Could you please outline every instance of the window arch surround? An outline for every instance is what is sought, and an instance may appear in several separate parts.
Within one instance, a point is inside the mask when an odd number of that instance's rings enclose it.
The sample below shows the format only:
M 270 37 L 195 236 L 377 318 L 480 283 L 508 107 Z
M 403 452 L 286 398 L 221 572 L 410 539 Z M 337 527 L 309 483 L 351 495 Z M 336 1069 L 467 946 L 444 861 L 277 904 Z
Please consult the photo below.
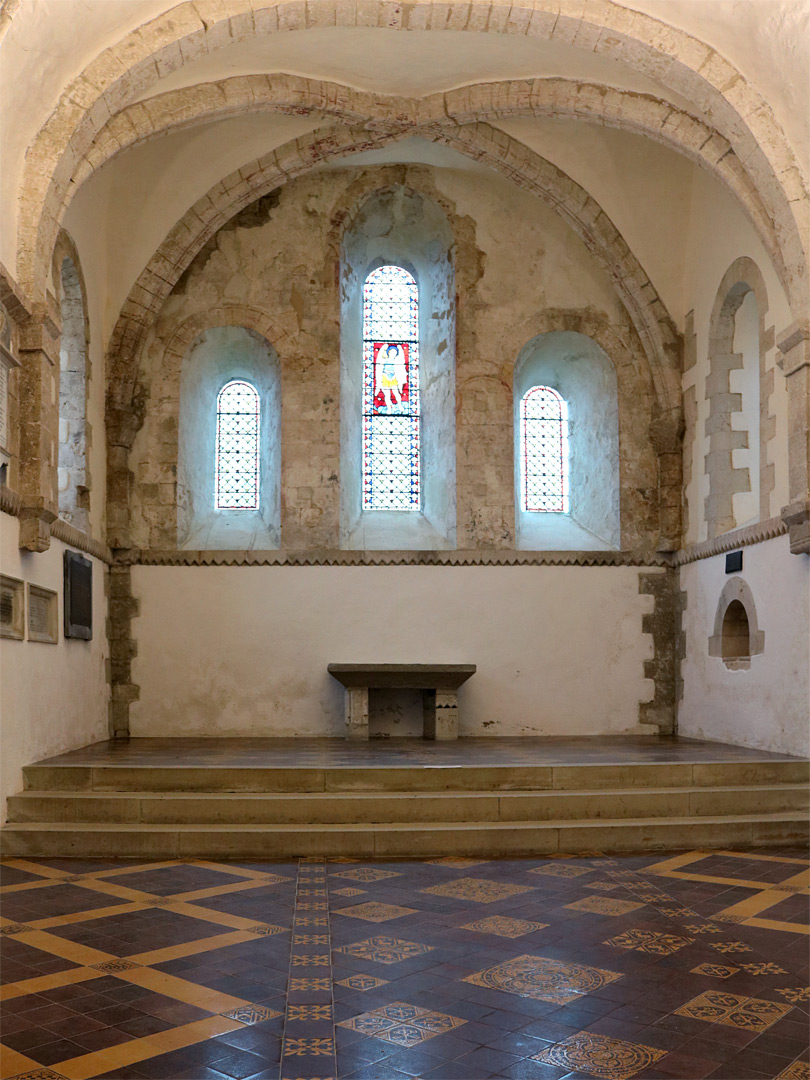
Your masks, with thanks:
M 333 219 L 336 241 L 340 250 L 339 292 L 341 331 L 340 398 L 340 546 L 347 549 L 446 549 L 456 547 L 455 356 L 455 240 L 448 213 L 439 200 L 409 183 L 381 184 L 379 175 L 371 189 L 353 185 Z M 410 514 L 366 504 L 363 464 L 367 358 L 364 324 L 364 285 L 371 275 L 387 266 L 396 267 L 413 280 L 418 290 L 417 328 L 418 362 L 418 503 L 412 504 Z
M 704 515 L 709 540 L 742 524 L 770 518 L 770 497 L 775 485 L 774 465 L 768 462 L 768 441 L 775 433 L 775 419 L 770 413 L 770 395 L 773 389 L 773 373 L 766 373 L 766 355 L 774 346 L 774 329 L 767 321 L 769 303 L 764 279 L 756 263 L 747 256 L 733 262 L 724 275 L 716 294 L 709 325 L 709 373 L 706 385 L 710 426 L 709 451 L 705 459 L 705 472 L 709 481 L 709 492 L 704 501 Z M 738 315 L 742 306 L 753 297 L 756 305 L 755 360 L 740 350 Z M 758 398 L 754 416 L 748 415 L 747 427 L 734 426 L 734 416 L 740 416 L 749 396 Z M 737 521 L 734 494 L 744 495 L 749 492 L 748 505 L 754 512 Z M 750 451 L 746 466 L 734 466 L 733 449 Z M 728 397 L 740 397 L 740 408 L 729 412 Z M 744 395 L 733 392 L 740 387 L 735 372 L 741 372 L 742 386 L 749 389 Z M 753 364 L 754 370 L 745 370 L 743 366 Z
M 514 408 L 513 417 L 516 547 L 526 550 L 609 550 L 620 548 L 621 471 L 619 448 L 619 403 L 618 380 L 614 363 L 601 346 L 587 334 L 573 331 L 549 331 L 533 338 L 520 349 L 514 370 Z M 548 449 L 547 465 L 555 467 L 557 483 L 548 485 L 549 503 L 557 512 L 533 512 L 526 499 L 525 473 L 524 406 L 535 394 L 559 420 L 546 419 L 547 447 L 539 449 L 537 489 L 541 493 L 544 487 L 542 450 Z M 552 423 L 559 427 L 555 437 L 550 434 Z M 556 462 L 550 455 L 556 440 Z M 567 484 L 562 480 L 567 464 Z
M 763 653 L 765 645 L 765 632 L 759 629 L 756 607 L 752 591 L 743 578 L 734 576 L 726 582 L 721 592 L 716 611 L 713 632 L 708 644 L 709 656 L 721 658 L 726 667 L 733 670 L 750 669 L 752 657 Z M 747 630 L 747 653 L 741 651 Z

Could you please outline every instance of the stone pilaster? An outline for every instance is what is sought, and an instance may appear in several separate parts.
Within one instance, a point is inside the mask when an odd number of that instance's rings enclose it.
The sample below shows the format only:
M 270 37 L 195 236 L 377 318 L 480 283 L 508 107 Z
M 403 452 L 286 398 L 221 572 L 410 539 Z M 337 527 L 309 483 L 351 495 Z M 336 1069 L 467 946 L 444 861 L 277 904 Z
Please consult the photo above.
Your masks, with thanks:
M 782 517 L 789 528 L 791 552 L 795 554 L 810 554 L 810 319 L 804 319 L 791 324 L 777 339 L 778 353 L 777 362 L 786 377 L 788 396 L 788 442 L 789 504 L 782 509 Z

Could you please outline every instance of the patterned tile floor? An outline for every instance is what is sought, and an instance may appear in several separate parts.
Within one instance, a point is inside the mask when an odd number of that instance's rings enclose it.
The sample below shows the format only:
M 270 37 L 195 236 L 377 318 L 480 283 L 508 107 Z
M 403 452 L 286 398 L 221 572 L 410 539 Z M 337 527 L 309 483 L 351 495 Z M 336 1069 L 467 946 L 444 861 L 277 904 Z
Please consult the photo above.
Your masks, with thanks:
M 172 738 L 173 767 L 285 767 L 339 768 L 455 765 L 470 766 L 622 764 L 684 761 L 691 763 L 796 760 L 787 755 L 685 738 L 625 735 L 621 736 L 462 738 L 455 741 L 435 742 L 417 738 L 372 739 L 368 742 L 349 742 L 340 738 Z M 43 764 L 86 766 L 166 766 L 166 739 L 154 738 L 137 739 L 104 741 L 37 762 Z
M 810 1080 L 808 956 L 810 861 L 802 848 L 607 857 L 598 853 L 519 860 L 444 858 L 376 864 L 344 859 L 275 863 L 218 863 L 199 860 L 141 863 L 68 860 L 8 860 L 0 865 L 0 1077 L 21 1080 L 316 1080 L 472 1080 L 714 1078 L 721 1080 Z

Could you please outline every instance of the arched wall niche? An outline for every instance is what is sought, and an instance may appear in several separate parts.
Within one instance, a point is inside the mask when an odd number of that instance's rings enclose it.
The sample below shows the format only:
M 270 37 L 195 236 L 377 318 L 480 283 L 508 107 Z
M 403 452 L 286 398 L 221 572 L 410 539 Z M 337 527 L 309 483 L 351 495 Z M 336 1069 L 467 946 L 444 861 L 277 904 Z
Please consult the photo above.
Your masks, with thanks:
M 145 418 L 126 454 L 130 496 L 125 505 L 113 499 L 115 539 L 129 546 L 197 549 L 277 549 L 280 541 L 280 491 L 281 357 L 277 349 L 288 339 L 285 330 L 266 314 L 247 304 L 225 304 L 182 317 L 167 315 L 160 334 L 153 336 L 140 359 L 138 399 Z M 214 513 L 214 466 L 216 443 L 216 398 L 223 385 L 233 378 L 244 378 L 260 392 L 262 445 L 260 510 Z
M 770 517 L 770 494 L 774 487 L 774 465 L 768 459 L 768 443 L 775 435 L 775 418 L 770 415 L 769 402 L 774 380 L 773 364 L 768 371 L 766 355 L 774 346 L 774 328 L 767 326 L 768 298 L 763 276 L 753 259 L 743 257 L 736 260 L 726 272 L 717 291 L 709 328 L 709 372 L 706 382 L 706 397 L 709 403 L 705 432 L 709 439 L 709 451 L 705 459 L 705 472 L 709 481 L 709 492 L 704 503 L 708 540 L 735 528 Z
M 759 627 L 753 593 L 743 578 L 736 576 L 727 581 L 721 593 L 716 611 L 713 633 L 708 642 L 708 650 L 711 657 L 721 658 L 726 667 L 733 670 L 744 670 L 750 668 L 751 658 L 764 652 L 765 634 Z
M 256 549 L 277 548 L 280 542 L 281 384 L 278 357 L 269 342 L 254 331 L 240 326 L 210 327 L 199 336 L 185 356 L 181 367 L 177 477 L 177 547 L 193 549 Z M 259 509 L 218 509 L 215 504 L 217 425 L 217 398 L 224 386 L 234 380 L 244 380 L 257 391 L 259 398 Z
M 59 518 L 81 531 L 87 532 L 90 503 L 90 482 L 88 464 L 88 453 L 91 441 L 91 430 L 87 417 L 89 371 L 89 327 L 86 291 L 78 251 L 71 237 L 63 231 L 59 236 L 53 255 L 53 279 L 57 289 L 61 322 L 59 362 L 57 477 L 57 501 Z
M 370 192 L 345 222 L 340 246 L 341 404 L 341 485 L 340 544 L 347 549 L 436 549 L 456 547 L 455 420 L 455 237 L 445 212 L 435 201 L 409 186 L 397 184 Z M 415 278 L 419 291 L 419 329 L 421 485 L 421 507 L 419 511 L 364 510 L 362 499 L 363 453 L 363 285 L 369 273 L 386 264 L 401 266 Z
M 618 385 L 615 367 L 602 348 L 589 336 L 573 331 L 552 331 L 533 338 L 521 351 L 515 364 L 514 392 L 516 546 L 521 549 L 542 550 L 595 550 L 618 549 L 621 545 L 620 514 L 619 419 Z M 531 388 L 539 385 L 554 389 L 566 403 L 568 415 L 568 473 L 569 513 L 530 512 L 523 509 L 521 496 L 522 460 L 520 409 L 522 398 Z

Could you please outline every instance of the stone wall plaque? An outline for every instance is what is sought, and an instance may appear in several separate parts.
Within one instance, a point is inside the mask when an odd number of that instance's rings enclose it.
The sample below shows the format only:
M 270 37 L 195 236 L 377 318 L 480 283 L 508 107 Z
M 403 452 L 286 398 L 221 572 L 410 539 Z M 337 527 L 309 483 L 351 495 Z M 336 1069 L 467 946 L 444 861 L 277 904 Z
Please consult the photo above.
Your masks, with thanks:
M 0 637 L 10 638 L 20 640 L 24 639 L 24 584 L 21 580 L 4 575 L 0 575 Z
M 58 643 L 58 616 L 57 593 L 49 589 L 29 583 L 27 587 L 28 591 L 28 640 L 45 643 Z

